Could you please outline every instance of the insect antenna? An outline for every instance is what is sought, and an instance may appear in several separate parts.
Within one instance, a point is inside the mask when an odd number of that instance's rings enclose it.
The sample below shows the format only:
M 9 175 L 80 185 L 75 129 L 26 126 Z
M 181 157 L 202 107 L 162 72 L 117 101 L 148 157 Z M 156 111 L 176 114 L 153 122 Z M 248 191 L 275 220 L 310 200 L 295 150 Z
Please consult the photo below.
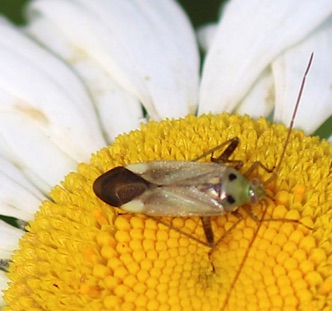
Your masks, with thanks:
M 280 158 L 278 163 L 272 173 L 273 175 L 262 184 L 266 185 L 275 180 L 278 176 L 281 166 L 283 160 L 286 154 L 286 150 L 289 143 L 290 139 L 291 132 L 294 126 L 294 122 L 300 102 L 301 98 L 303 92 L 306 79 L 308 73 L 312 63 L 314 53 L 311 53 L 309 61 L 301 82 L 300 90 L 298 95 L 293 113 L 286 138 Z M 264 221 L 269 220 L 264 218 L 267 212 L 268 205 L 267 203 L 265 208 L 264 208 L 253 237 L 250 241 L 249 244 L 241 261 L 239 268 L 236 273 L 230 286 L 230 289 L 222 306 L 221 310 L 224 310 L 227 306 L 233 290 L 238 280 L 243 269 L 245 263 L 249 255 L 249 253 L 255 241 L 259 231 Z M 253 163 L 256 167 L 259 165 L 265 168 L 260 162 L 256 162 L 257 164 Z M 269 219 L 271 220 L 276 220 L 274 219 Z M 248 171 L 245 173 L 248 174 Z
M 276 167 L 273 171 L 273 176 L 271 176 L 268 180 L 264 182 L 264 185 L 268 184 L 277 178 L 279 172 L 281 167 L 282 162 L 286 154 L 287 146 L 289 143 L 290 138 L 292 129 L 293 129 L 294 125 L 295 118 L 297 113 L 300 102 L 304 88 L 307 76 L 311 66 L 314 54 L 313 51 L 310 56 L 310 58 L 307 67 L 303 76 L 300 88 L 298 95 L 293 113 L 289 127 L 284 145 L 282 151 L 279 161 Z

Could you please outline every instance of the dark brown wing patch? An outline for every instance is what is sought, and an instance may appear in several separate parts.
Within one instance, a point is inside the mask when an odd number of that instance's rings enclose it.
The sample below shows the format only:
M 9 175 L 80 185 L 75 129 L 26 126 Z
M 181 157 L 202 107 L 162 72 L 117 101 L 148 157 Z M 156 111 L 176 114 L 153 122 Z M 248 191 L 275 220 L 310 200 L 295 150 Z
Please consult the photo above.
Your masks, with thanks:
M 129 202 L 143 193 L 152 185 L 141 177 L 122 166 L 114 168 L 98 177 L 95 181 L 93 185 L 93 189 L 98 198 L 99 198 L 106 203 L 116 207 L 120 207 L 124 204 Z

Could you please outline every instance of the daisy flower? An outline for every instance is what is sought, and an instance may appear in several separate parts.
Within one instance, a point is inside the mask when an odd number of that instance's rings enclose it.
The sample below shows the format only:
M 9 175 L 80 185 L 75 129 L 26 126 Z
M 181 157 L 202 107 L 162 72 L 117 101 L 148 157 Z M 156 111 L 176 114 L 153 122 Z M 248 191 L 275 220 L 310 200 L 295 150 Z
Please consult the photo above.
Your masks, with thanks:
M 310 135 L 332 114 L 331 93 L 332 2 L 326 0 L 284 1 L 232 0 L 223 8 L 219 21 L 200 30 L 197 35 L 207 54 L 200 61 L 195 33 L 186 15 L 175 1 L 39 0 L 30 3 L 27 9 L 28 23 L 24 29 L 18 29 L 2 17 L 0 21 L 0 126 L 1 214 L 6 221 L 1 221 L 0 284 L 3 310 L 299 310 L 327 310 L 332 307 L 331 174 L 332 146 L 326 141 L 307 136 L 301 130 L 292 130 L 284 158 L 274 180 L 268 171 L 258 168 L 248 177 L 266 181 L 267 198 L 250 209 L 261 218 L 277 220 L 256 222 L 243 211 L 241 220 L 231 215 L 212 217 L 212 227 L 217 244 L 212 249 L 204 244 L 204 231 L 197 217 L 167 217 L 159 221 L 140 214 L 131 214 L 106 204 L 95 195 L 92 188 L 97 176 L 117 166 L 156 160 L 192 160 L 208 150 L 236 136 L 240 138 L 240 144 L 230 158 L 244 162 L 243 173 L 257 160 L 270 169 L 279 163 L 288 131 L 282 123 L 289 125 L 303 74 L 312 51 L 315 55 L 294 125 Z M 274 118 L 272 124 L 262 117 Z M 10 220 L 19 223 L 12 227 Z

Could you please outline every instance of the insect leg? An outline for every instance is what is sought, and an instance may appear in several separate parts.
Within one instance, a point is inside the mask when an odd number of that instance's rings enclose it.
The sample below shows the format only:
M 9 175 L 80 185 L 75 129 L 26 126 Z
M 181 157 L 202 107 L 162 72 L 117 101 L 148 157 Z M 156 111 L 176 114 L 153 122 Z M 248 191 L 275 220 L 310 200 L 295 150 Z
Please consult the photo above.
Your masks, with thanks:
M 240 141 L 238 137 L 233 137 L 235 138 L 230 139 L 223 143 L 215 147 L 208 150 L 198 157 L 191 161 L 195 162 L 206 157 L 206 156 L 211 154 L 211 162 L 220 163 L 220 164 L 227 163 L 231 163 L 235 164 L 234 167 L 238 170 L 243 166 L 243 162 L 238 160 L 230 160 L 229 158 L 233 153 L 237 147 Z M 203 228 L 208 246 L 214 246 L 214 235 L 211 226 L 211 218 L 207 216 L 200 218 L 202 223 Z M 218 150 L 225 146 L 228 146 L 222 153 L 219 157 L 215 158 L 213 157 L 213 153 Z
M 300 221 L 295 219 L 289 219 L 279 218 L 281 219 L 273 218 L 265 218 L 259 219 L 255 213 L 254 213 L 249 205 L 245 205 L 241 207 L 243 208 L 243 210 L 256 222 L 258 223 L 263 222 L 270 222 L 274 221 L 279 222 L 285 222 L 290 223 L 299 224 L 310 230 L 312 230 L 312 228 L 306 225 Z
M 246 250 L 243 258 L 232 282 L 230 286 L 230 290 L 227 295 L 222 307 L 221 310 L 225 310 L 226 306 L 227 306 L 233 290 L 239 278 L 242 271 L 247 258 L 248 258 L 249 253 L 257 237 L 257 235 L 259 231 L 262 224 L 262 222 L 258 222 L 258 225 L 254 235 L 249 244 Z M 263 220 L 267 211 L 267 207 L 263 212 L 262 218 Z M 241 220 L 240 218 L 239 221 L 232 226 L 231 229 L 235 227 Z
M 238 146 L 239 142 L 240 141 L 238 137 L 233 137 L 235 138 L 230 139 L 223 143 L 205 152 L 200 156 L 194 159 L 193 161 L 197 161 L 201 159 L 206 157 L 207 155 L 211 154 L 211 162 L 220 163 L 218 164 L 230 163 L 234 164 L 234 168 L 238 170 L 243 166 L 243 162 L 238 160 L 230 160 L 229 158 L 233 153 Z M 211 218 L 207 216 L 200 218 L 201 220 L 206 239 L 209 246 L 214 246 L 214 235 L 211 226 Z M 213 155 L 214 152 L 221 149 L 224 145 L 228 147 L 223 151 L 219 157 L 214 158 Z
M 243 220 L 243 217 L 241 213 L 237 211 L 233 211 L 231 214 L 235 216 L 238 220 L 220 237 L 217 242 L 212 245 L 211 246 L 209 253 L 209 256 L 211 256 L 214 251 L 221 242 L 230 232 L 234 230 L 237 225 Z
M 206 216 L 204 217 L 200 217 L 204 231 L 208 245 L 211 246 L 214 244 L 214 236 L 211 225 L 211 217 Z
M 259 161 L 257 161 L 253 163 L 243 175 L 244 176 L 247 178 L 259 167 L 263 168 L 266 172 L 271 173 L 273 173 L 274 169 L 274 167 L 271 169 L 270 169 L 264 165 Z M 276 178 L 275 176 L 274 178 Z
M 158 217 L 147 215 L 148 218 L 152 219 L 158 223 L 159 223 L 171 229 L 172 230 L 177 232 L 184 236 L 185 236 L 205 246 L 211 247 L 210 246 L 212 245 L 208 242 L 204 242 L 201 240 L 192 235 L 181 230 L 162 220 Z M 211 229 L 211 223 L 210 225 L 210 229 L 212 233 L 212 240 L 213 238 L 213 233 Z M 209 218 L 209 222 L 210 221 L 210 217 L 201 217 L 204 218 Z M 204 230 L 205 232 L 205 228 L 203 225 Z
M 212 151 L 211 161 L 217 163 L 221 164 L 226 163 L 231 163 L 235 164 L 234 167 L 234 168 L 238 170 L 243 166 L 243 162 L 239 160 L 230 160 L 229 158 L 233 153 L 237 147 L 239 143 L 239 138 L 237 137 L 235 137 L 228 141 L 229 143 L 228 147 L 227 147 L 219 157 L 215 158 L 213 158 L 213 153 Z
M 212 162 L 221 163 L 235 163 L 239 165 L 239 169 L 242 165 L 242 161 L 234 160 L 229 160 L 229 158 L 233 153 L 237 147 L 239 143 L 239 137 L 235 137 L 215 147 L 208 150 L 198 157 L 191 161 L 195 162 L 206 157 L 206 156 L 211 154 L 212 155 L 216 151 L 227 145 L 229 146 L 222 152 L 222 153 L 219 157 L 215 158 L 213 158 L 213 156 L 211 156 L 211 160 Z

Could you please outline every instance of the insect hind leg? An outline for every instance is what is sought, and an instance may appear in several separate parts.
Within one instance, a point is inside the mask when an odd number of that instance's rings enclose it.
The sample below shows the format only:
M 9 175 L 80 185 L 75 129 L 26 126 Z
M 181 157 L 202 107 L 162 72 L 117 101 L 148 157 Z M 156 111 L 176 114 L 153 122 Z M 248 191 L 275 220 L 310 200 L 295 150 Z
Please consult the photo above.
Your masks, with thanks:
M 221 237 L 216 242 L 211 245 L 210 246 L 209 256 L 211 256 L 220 243 L 225 239 L 225 237 L 231 233 L 243 219 L 243 217 L 241 213 L 237 211 L 234 211 L 230 213 L 235 216 L 237 219 L 237 220 L 231 227 L 227 229 Z

